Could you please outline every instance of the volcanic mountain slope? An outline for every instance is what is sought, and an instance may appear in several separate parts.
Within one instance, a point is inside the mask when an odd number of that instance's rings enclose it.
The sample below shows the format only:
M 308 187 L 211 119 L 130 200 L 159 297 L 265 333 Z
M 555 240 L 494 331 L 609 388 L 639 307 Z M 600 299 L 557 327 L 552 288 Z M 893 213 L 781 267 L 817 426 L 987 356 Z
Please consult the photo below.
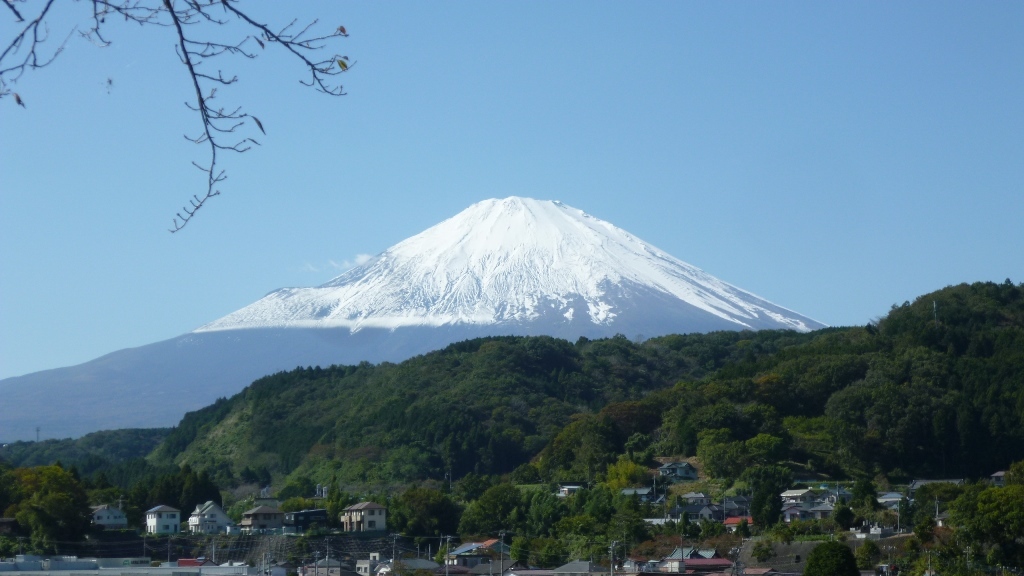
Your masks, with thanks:
M 354 364 L 363 361 L 398 361 L 468 338 L 490 335 L 549 335 L 570 339 L 642 334 L 647 336 L 720 330 L 781 328 L 808 331 L 824 325 L 726 283 L 667 254 L 619 228 L 561 203 L 512 197 L 482 201 L 451 218 L 392 247 L 371 260 L 318 287 L 280 289 L 254 303 L 183 336 L 139 348 L 119 351 L 78 366 L 0 380 L 0 441 L 30 438 L 39 425 L 51 436 L 75 436 L 99 429 L 174 425 L 185 411 L 205 406 L 218 397 L 234 394 L 258 376 L 302 365 Z
M 282 289 L 249 306 L 200 328 L 197 332 L 250 328 L 285 327 L 347 328 L 355 332 L 367 327 L 394 329 L 414 326 L 487 325 L 524 326 L 538 322 L 546 330 L 593 334 L 591 326 L 606 326 L 620 332 L 636 323 L 634 315 L 646 310 L 660 316 L 667 313 L 689 322 L 671 325 L 670 330 L 688 332 L 714 329 L 789 328 L 805 332 L 823 325 L 730 285 L 655 248 L 623 230 L 561 203 L 513 197 L 480 202 L 447 220 L 388 249 L 370 261 L 318 287 Z

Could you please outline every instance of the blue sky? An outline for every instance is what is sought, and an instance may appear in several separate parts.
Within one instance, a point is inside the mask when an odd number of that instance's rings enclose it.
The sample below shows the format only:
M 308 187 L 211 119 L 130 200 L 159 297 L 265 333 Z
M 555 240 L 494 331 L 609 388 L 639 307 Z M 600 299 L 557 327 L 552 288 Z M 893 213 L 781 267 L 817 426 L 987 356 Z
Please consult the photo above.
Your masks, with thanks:
M 242 79 L 219 96 L 259 116 L 267 130 L 264 146 L 223 162 L 230 175 L 222 191 L 180 235 L 166 232 L 172 216 L 203 181 L 191 164 L 203 151 L 181 137 L 198 129 L 197 120 L 183 105 L 191 90 L 167 29 L 110 25 L 111 47 L 100 49 L 74 37 L 52 67 L 27 74 L 14 86 L 27 108 L 0 99 L 0 378 L 79 363 L 112 351 L 174 337 L 239 308 L 278 287 L 320 285 L 363 254 L 374 254 L 484 198 L 514 195 L 560 200 L 619 226 L 719 278 L 831 325 L 863 324 L 901 302 L 953 283 L 1024 278 L 1024 5 L 1018 2 L 714 3 L 361 3 L 246 3 L 264 21 L 319 17 L 327 30 L 343 23 L 351 34 L 336 49 L 358 62 L 344 78 L 347 96 L 332 99 L 299 86 L 302 71 L 274 49 L 252 62 L 221 63 Z M 85 16 L 83 3 L 74 3 L 50 27 L 61 38 Z M 14 24 L 0 13 L 0 39 L 10 39 Z

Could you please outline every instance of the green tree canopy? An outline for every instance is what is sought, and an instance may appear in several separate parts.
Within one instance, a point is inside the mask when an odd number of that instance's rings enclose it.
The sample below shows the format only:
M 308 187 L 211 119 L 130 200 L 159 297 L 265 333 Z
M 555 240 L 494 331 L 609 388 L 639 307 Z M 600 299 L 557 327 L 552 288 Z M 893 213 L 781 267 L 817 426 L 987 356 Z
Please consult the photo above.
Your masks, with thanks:
M 831 541 L 817 545 L 808 555 L 806 565 L 804 569 L 804 576 L 860 576 L 856 560 L 853 553 L 849 547 L 840 542 Z

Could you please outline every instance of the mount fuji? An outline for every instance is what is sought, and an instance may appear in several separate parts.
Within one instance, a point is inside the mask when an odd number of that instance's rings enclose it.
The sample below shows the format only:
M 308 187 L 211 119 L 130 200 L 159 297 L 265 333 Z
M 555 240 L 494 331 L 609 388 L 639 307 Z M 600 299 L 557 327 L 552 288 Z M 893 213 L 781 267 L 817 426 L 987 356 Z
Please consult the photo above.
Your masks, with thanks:
M 49 437 L 77 436 L 100 429 L 166 426 L 176 424 L 183 414 L 233 394 L 258 377 L 297 366 L 399 361 L 466 339 L 490 335 L 547 335 L 570 339 L 732 330 L 789 329 L 808 332 L 824 325 L 722 281 L 658 249 L 623 230 L 560 202 L 512 197 L 482 201 L 318 287 L 278 289 L 254 303 L 179 337 L 137 348 L 118 351 L 77 366 L 39 372 L 0 381 L 0 440 L 29 439 L 39 425 Z

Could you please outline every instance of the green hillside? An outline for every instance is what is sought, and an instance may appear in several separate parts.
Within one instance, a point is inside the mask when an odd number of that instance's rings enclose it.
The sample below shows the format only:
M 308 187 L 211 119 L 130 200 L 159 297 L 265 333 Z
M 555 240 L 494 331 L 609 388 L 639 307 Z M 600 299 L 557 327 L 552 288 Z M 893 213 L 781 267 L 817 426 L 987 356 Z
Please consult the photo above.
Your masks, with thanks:
M 57 461 L 70 465 L 75 465 L 82 474 L 90 474 L 95 471 L 107 468 L 117 463 L 144 457 L 155 449 L 172 431 L 168 428 L 156 428 L 152 429 L 127 429 L 95 432 L 76 439 L 50 439 L 37 442 L 18 441 L 0 446 L 0 460 L 14 467 L 26 467 L 52 464 Z
M 1024 290 L 1009 282 L 952 286 L 893 308 L 876 326 L 825 329 L 810 334 L 776 331 L 670 336 L 635 342 L 622 337 L 572 343 L 545 337 L 500 337 L 468 341 L 398 364 L 299 369 L 262 378 L 234 397 L 187 415 L 150 457 L 155 464 L 178 463 L 209 470 L 223 487 L 290 475 L 325 481 L 334 474 L 345 483 L 382 485 L 468 474 L 522 473 L 548 480 L 592 475 L 622 454 L 698 456 L 712 475 L 731 478 L 753 463 L 787 462 L 795 471 L 839 477 L 889 475 L 898 478 L 914 475 L 984 476 L 1024 456 Z

